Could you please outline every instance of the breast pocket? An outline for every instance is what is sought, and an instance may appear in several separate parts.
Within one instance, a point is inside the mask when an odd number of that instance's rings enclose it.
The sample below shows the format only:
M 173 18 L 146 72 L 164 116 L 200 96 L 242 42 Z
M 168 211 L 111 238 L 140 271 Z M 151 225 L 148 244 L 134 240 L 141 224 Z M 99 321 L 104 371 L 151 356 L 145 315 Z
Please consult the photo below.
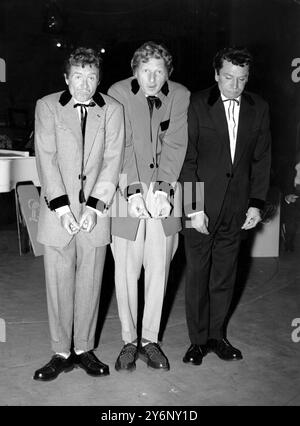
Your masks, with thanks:
M 170 120 L 169 118 L 168 120 L 166 120 L 160 123 L 160 128 L 162 132 L 166 131 L 169 128 Z

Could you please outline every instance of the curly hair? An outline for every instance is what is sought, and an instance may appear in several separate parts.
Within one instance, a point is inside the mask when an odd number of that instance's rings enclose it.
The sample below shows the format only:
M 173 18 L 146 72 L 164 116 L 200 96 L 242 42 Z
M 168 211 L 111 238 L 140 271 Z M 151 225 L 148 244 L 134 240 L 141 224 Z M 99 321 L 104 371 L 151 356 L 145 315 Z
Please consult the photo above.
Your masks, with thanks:
M 147 63 L 149 59 L 154 58 L 159 59 L 163 59 L 169 76 L 170 76 L 173 70 L 172 60 L 172 56 L 166 47 L 162 44 L 158 44 L 152 41 L 146 42 L 135 51 L 131 61 L 131 67 L 134 74 L 141 62 Z
M 64 72 L 68 77 L 70 70 L 71 66 L 80 66 L 84 67 L 87 65 L 94 65 L 99 71 L 99 77 L 101 73 L 101 66 L 102 60 L 99 54 L 95 50 L 91 48 L 82 47 L 78 47 L 72 51 L 66 59 L 64 63 Z
M 243 47 L 226 47 L 217 52 L 214 58 L 213 62 L 213 66 L 218 75 L 220 70 L 223 66 L 223 61 L 225 60 L 235 65 L 242 67 L 248 65 L 249 69 L 253 62 L 253 58 L 247 48 Z

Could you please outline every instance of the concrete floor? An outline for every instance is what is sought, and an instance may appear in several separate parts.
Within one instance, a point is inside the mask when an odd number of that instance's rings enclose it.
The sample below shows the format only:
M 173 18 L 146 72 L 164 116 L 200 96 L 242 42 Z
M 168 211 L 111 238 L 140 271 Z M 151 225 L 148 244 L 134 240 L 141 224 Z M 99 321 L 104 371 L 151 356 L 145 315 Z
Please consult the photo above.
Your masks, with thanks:
M 142 361 L 138 361 L 136 370 L 133 374 L 119 373 L 114 370 L 114 363 L 122 345 L 115 296 L 113 292 L 112 258 L 108 254 L 100 313 L 98 333 L 100 341 L 96 354 L 110 366 L 110 376 L 103 378 L 92 378 L 79 368 L 62 375 L 52 382 L 37 382 L 32 379 L 34 371 L 49 361 L 51 355 L 42 257 L 34 257 L 32 252 L 19 257 L 16 227 L 12 225 L 0 230 L 0 317 L 6 321 L 6 342 L 0 342 L 0 405 L 19 406 L 38 406 L 42 405 L 139 406 L 266 405 L 300 405 L 300 343 L 292 341 L 292 320 L 300 317 L 300 264 L 299 259 L 300 243 L 294 253 L 282 252 L 279 258 L 242 258 L 239 283 L 236 299 L 238 303 L 228 327 L 228 336 L 231 342 L 243 351 L 244 360 L 236 362 L 223 362 L 214 354 L 208 354 L 201 366 L 191 366 L 183 364 L 182 357 L 189 344 L 185 319 L 184 296 L 183 254 L 182 245 L 175 257 L 172 267 L 162 327 L 163 349 L 169 358 L 171 368 L 170 372 L 159 372 L 148 369 Z

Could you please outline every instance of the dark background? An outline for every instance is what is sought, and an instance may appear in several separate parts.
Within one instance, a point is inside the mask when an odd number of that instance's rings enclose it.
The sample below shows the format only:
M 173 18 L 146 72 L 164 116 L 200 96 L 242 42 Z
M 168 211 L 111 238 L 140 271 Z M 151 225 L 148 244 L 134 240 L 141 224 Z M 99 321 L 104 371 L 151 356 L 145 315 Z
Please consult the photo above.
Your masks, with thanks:
M 68 49 L 73 46 L 88 45 L 106 49 L 104 55 L 104 74 L 100 89 L 105 92 L 111 83 L 130 76 L 130 60 L 135 49 L 146 40 L 163 41 L 174 55 L 175 69 L 172 79 L 186 85 L 192 92 L 206 87 L 214 82 L 212 59 L 217 49 L 229 44 L 246 45 L 255 56 L 255 65 L 247 88 L 262 95 L 270 103 L 271 126 L 273 141 L 273 175 L 278 182 L 284 180 L 286 167 L 292 159 L 295 151 L 297 124 L 300 119 L 300 82 L 292 81 L 292 71 L 298 76 L 296 67 L 292 67 L 292 60 L 300 57 L 300 0 L 55 0 L 0 0 L 0 56 L 6 60 L 6 83 L 0 83 L 0 116 L 10 107 L 26 111 L 30 123 L 33 117 L 35 102 L 41 96 L 64 88 L 61 64 Z M 57 42 L 61 43 L 63 47 L 57 47 Z

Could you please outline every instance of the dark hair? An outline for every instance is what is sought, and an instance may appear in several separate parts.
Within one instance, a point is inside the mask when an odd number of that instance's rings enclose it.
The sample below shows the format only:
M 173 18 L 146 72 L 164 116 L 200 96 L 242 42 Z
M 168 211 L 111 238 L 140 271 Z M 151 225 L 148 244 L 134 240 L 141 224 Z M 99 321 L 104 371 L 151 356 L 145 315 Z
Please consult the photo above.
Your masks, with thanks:
M 213 66 L 218 75 L 220 70 L 223 66 L 223 61 L 225 60 L 235 65 L 242 67 L 248 65 L 249 69 L 253 62 L 253 58 L 249 51 L 244 47 L 226 47 L 217 52 L 214 58 L 213 62 Z
M 162 44 L 158 44 L 152 41 L 146 42 L 135 51 L 131 61 L 131 67 L 134 74 L 141 62 L 147 63 L 150 58 L 163 59 L 169 76 L 170 76 L 173 70 L 172 60 L 172 56 L 166 47 Z
M 99 71 L 99 78 L 101 74 L 101 66 L 102 60 L 99 54 L 94 49 L 90 48 L 82 47 L 78 47 L 69 54 L 64 63 L 64 72 L 68 77 L 70 70 L 71 66 L 80 66 L 84 67 L 87 65 L 94 65 Z

